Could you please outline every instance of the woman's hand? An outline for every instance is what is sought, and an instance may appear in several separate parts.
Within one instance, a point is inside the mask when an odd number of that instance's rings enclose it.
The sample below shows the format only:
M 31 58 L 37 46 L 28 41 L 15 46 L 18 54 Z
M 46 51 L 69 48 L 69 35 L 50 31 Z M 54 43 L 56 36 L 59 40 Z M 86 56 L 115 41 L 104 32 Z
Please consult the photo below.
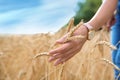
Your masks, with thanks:
M 56 43 L 61 44 L 63 44 L 61 46 L 57 48 L 50 51 L 49 54 L 51 55 L 49 59 L 50 63 L 51 61 L 55 61 L 54 65 L 56 66 L 57 65 L 63 63 L 71 58 L 77 53 L 80 51 L 83 45 L 87 39 L 87 37 L 86 37 L 82 39 L 69 41 L 69 42 L 64 43 L 64 41 L 66 38 L 68 34 L 65 35 L 65 36 L 56 41 Z M 79 28 L 74 32 L 74 36 L 79 35 L 87 36 L 88 35 L 88 31 L 86 27 L 82 25 L 83 26 L 79 26 L 81 27 Z
M 113 15 L 107 22 L 106 24 L 108 29 L 109 31 L 110 29 L 115 23 L 116 22 L 115 15 Z

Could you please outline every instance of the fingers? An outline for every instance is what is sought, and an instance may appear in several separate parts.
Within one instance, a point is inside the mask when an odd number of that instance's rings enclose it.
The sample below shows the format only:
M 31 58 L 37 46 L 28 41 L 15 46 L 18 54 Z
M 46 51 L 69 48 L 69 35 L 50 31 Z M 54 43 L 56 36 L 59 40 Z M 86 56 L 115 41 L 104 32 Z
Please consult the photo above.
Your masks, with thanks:
M 61 44 L 63 44 L 67 36 L 66 34 L 65 36 L 64 36 L 56 41 L 56 43 Z
M 109 28 L 113 25 L 114 25 L 114 24 L 116 21 L 114 15 L 112 18 L 108 20 L 107 25 L 108 29 Z
M 55 60 L 61 57 L 63 57 L 62 53 L 57 53 L 55 54 L 49 58 L 49 60 L 50 62 Z
M 49 52 L 50 56 L 51 55 L 58 53 L 63 53 L 70 49 L 72 46 L 71 47 L 69 43 L 65 43 L 67 44 L 63 44 L 62 46 L 55 49 Z
M 55 60 L 59 58 L 63 58 L 68 56 L 70 54 L 71 50 L 67 50 L 69 51 L 66 51 L 66 53 L 57 53 L 51 56 L 49 59 L 50 62 Z
M 49 58 L 49 60 L 50 62 L 55 60 L 59 58 L 63 58 L 68 56 L 68 54 L 69 56 L 71 52 L 75 52 L 73 50 L 69 49 L 69 50 L 63 53 L 56 53 Z
M 63 63 L 68 60 L 76 54 L 81 48 L 85 41 L 80 42 L 82 41 L 79 41 L 75 40 L 77 41 L 72 41 L 64 43 L 65 39 L 66 39 L 67 35 L 66 35 L 60 39 L 56 41 L 56 43 L 63 44 L 61 46 L 55 49 L 50 51 L 49 54 L 50 56 L 49 61 L 52 62 L 50 61 L 55 61 L 54 65 L 56 66 L 57 65 Z
M 59 57 L 59 60 L 58 58 L 54 64 L 54 66 L 56 66 L 61 63 L 63 62 L 61 57 L 60 59 Z
M 51 62 L 52 61 L 56 60 L 54 64 L 55 64 L 55 66 L 64 62 L 68 60 L 78 52 L 80 50 L 77 48 L 73 48 L 72 46 L 72 49 L 70 49 L 64 53 L 57 53 L 50 57 L 49 61 Z
M 74 56 L 78 51 L 79 50 L 73 50 L 75 51 L 71 51 L 65 54 L 65 56 L 59 58 L 55 61 L 54 65 L 56 66 L 60 64 L 65 62 Z

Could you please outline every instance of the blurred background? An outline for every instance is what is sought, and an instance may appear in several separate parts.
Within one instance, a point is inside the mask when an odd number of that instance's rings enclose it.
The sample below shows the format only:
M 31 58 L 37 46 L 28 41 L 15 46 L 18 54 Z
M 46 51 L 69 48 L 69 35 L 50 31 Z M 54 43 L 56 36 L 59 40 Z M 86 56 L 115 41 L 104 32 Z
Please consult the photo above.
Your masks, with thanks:
M 42 33 L 53 32 L 51 33 L 58 31 L 60 28 L 65 26 L 69 21 L 72 17 L 75 17 L 75 24 L 80 23 L 78 22 L 82 19 L 84 19 L 84 21 L 87 21 L 93 16 L 100 5 L 101 4 L 101 0 L 0 0 L 0 34 L 29 34 Z

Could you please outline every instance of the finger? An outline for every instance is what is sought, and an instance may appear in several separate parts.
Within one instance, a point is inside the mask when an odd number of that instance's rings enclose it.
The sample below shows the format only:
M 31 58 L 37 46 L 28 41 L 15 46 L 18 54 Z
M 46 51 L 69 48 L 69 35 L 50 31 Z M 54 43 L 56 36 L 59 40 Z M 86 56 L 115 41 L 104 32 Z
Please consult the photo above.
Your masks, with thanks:
M 113 26 L 116 21 L 114 18 L 111 22 L 111 26 L 112 24 Z
M 63 53 L 69 50 L 72 46 L 70 46 L 70 43 L 66 43 L 61 46 L 55 49 L 50 51 L 49 54 L 52 55 L 58 53 Z
M 59 58 L 59 60 L 58 58 L 54 64 L 54 66 L 56 66 L 60 64 L 61 63 L 63 63 L 62 58 Z
M 55 60 L 63 56 L 61 53 L 57 53 L 55 54 L 49 58 L 49 60 L 50 62 Z
M 73 54 L 67 57 L 58 59 L 54 64 L 56 66 L 65 62 L 74 56 L 76 54 Z
M 63 59 L 62 61 L 66 62 L 67 61 L 73 57 L 78 51 L 74 51 L 76 52 L 72 52 L 75 54 L 72 54 L 69 56 Z
M 54 64 L 55 66 L 64 62 L 68 60 L 72 57 L 78 52 L 80 51 L 77 49 L 74 50 L 72 50 L 65 54 L 64 55 L 64 56 L 58 59 Z
M 64 53 L 58 53 L 51 55 L 51 57 L 49 59 L 50 62 L 56 60 L 56 59 L 64 57 L 66 54 L 68 52 L 72 49 L 70 48 L 69 50 Z
M 64 42 L 67 37 L 67 35 L 64 36 L 56 41 L 56 43 L 61 44 L 65 43 Z

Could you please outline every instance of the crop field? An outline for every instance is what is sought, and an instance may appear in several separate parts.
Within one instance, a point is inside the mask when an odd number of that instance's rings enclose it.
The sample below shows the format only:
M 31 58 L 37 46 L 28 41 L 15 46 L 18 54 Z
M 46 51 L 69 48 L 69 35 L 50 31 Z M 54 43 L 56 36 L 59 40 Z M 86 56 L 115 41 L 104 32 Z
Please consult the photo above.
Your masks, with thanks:
M 109 32 L 108 32 L 105 30 L 103 30 L 97 31 L 95 37 L 91 40 L 86 42 L 81 51 L 68 61 L 58 66 L 53 66 L 53 63 L 49 63 L 48 60 L 49 56 L 42 54 L 44 55 L 39 55 L 40 53 L 47 52 L 50 50 L 51 45 L 53 45 L 56 39 L 57 40 L 58 39 L 66 33 L 66 28 L 63 28 L 54 34 L 49 33 L 43 34 L 44 33 L 39 34 L 27 35 L 0 35 L 0 80 L 114 80 L 113 77 L 114 73 L 113 72 L 114 68 L 118 69 L 117 66 L 113 65 L 111 61 L 111 51 L 113 46 L 108 43 L 109 41 Z

